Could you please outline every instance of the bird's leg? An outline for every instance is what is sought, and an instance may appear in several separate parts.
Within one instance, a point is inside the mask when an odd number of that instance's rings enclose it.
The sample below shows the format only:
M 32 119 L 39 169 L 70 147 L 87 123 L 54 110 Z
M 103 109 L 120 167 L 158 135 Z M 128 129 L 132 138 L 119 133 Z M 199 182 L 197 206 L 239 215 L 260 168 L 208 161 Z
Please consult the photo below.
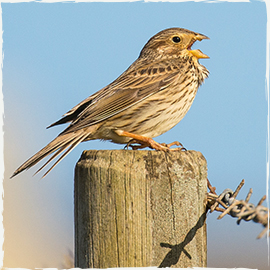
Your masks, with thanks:
M 127 147 L 130 146 L 135 150 L 135 149 L 139 149 L 147 147 L 160 151 L 168 151 L 172 150 L 168 147 L 158 143 L 153 140 L 153 139 L 143 136 L 132 133 L 127 132 L 122 130 L 115 130 L 115 133 L 120 136 L 129 137 L 133 139 L 130 143 L 127 144 Z M 129 145 L 132 143 L 137 143 L 141 145 L 142 146 L 133 146 Z
M 131 146 L 132 150 L 142 149 L 148 147 L 148 144 L 144 143 L 140 141 L 138 141 L 134 139 L 133 139 L 129 141 L 124 148 L 124 149 L 128 149 L 129 146 L 130 148 Z M 140 144 L 138 145 L 132 145 L 134 144 Z
M 123 136 L 132 138 L 132 139 L 126 146 L 128 149 L 129 145 L 134 150 L 140 149 L 148 147 L 159 151 L 177 151 L 186 150 L 180 142 L 176 141 L 169 144 L 161 143 L 163 144 L 158 143 L 151 138 L 150 138 L 132 133 L 127 132 L 122 130 L 115 130 L 115 131 L 119 136 Z M 169 148 L 174 145 L 179 146 L 181 147 L 179 148 Z M 131 144 L 135 143 L 139 144 L 138 146 L 134 145 Z

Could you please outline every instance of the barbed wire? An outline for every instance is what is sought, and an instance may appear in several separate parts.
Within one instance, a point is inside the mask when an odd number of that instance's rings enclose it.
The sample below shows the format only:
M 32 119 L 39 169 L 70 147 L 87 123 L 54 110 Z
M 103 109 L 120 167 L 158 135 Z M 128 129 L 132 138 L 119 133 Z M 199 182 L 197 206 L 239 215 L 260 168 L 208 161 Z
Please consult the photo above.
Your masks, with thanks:
M 226 189 L 219 195 L 216 194 L 216 188 L 211 186 L 211 185 L 208 179 L 208 187 L 210 191 L 207 195 L 207 206 L 210 210 L 210 214 L 214 211 L 223 212 L 219 215 L 218 219 L 222 218 L 227 214 L 237 219 L 237 224 L 240 224 L 241 220 L 249 221 L 251 220 L 257 223 L 261 223 L 264 228 L 262 232 L 257 236 L 257 240 L 261 238 L 270 230 L 270 222 L 269 215 L 270 217 L 270 212 L 268 208 L 262 205 L 266 198 L 266 196 L 263 196 L 256 206 L 249 202 L 251 196 L 253 191 L 254 190 L 250 189 L 247 195 L 245 200 L 237 200 L 236 198 L 240 190 L 244 184 L 244 178 L 234 192 L 230 189 Z

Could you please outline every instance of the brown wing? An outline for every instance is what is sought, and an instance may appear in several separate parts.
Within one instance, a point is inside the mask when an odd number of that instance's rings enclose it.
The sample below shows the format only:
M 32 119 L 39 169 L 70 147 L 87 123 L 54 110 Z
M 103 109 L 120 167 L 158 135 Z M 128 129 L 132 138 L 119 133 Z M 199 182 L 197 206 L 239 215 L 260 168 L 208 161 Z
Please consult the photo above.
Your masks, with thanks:
M 178 78 L 180 69 L 174 70 L 170 68 L 166 72 L 166 68 L 161 68 L 157 72 L 156 68 L 149 67 L 145 69 L 134 71 L 131 66 L 127 71 L 112 83 L 86 99 L 65 114 L 63 118 L 50 126 L 52 126 L 72 121 L 71 123 L 62 133 L 46 146 L 29 159 L 16 170 L 12 176 L 12 177 L 36 164 L 42 159 L 50 154 L 55 153 L 38 171 L 39 171 L 50 162 L 64 151 L 67 150 L 64 153 L 44 175 L 44 176 L 59 162 L 78 144 L 84 140 L 89 134 L 85 133 L 82 128 L 90 126 L 102 121 L 134 105 L 144 99 L 166 88 Z M 74 133 L 73 131 L 78 131 Z
M 133 67 L 134 63 L 130 68 L 117 79 L 109 85 L 88 98 L 76 106 L 65 115 L 66 116 L 50 126 L 58 124 L 64 123 L 68 120 L 73 122 L 60 134 L 72 132 L 95 124 L 105 120 L 123 111 L 141 101 L 158 92 L 163 90 L 176 80 L 179 74 L 179 69 L 175 67 L 173 69 L 168 63 L 167 67 L 158 68 L 151 66 L 141 69 L 136 68 L 136 72 Z

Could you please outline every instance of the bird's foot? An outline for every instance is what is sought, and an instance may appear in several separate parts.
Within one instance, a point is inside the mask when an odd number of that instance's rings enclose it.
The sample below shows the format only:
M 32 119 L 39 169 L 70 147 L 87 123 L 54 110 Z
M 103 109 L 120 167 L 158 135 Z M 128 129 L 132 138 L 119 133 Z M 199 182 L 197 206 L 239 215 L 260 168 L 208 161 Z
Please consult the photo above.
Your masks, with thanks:
M 134 150 L 141 149 L 148 147 L 155 150 L 160 151 L 179 151 L 186 150 L 181 143 L 176 141 L 172 143 L 168 144 L 162 143 L 163 144 L 158 143 L 151 138 L 131 133 L 121 130 L 117 130 L 115 131 L 119 136 L 123 136 L 132 138 L 133 139 L 129 141 L 125 147 L 126 148 L 130 147 Z M 174 145 L 179 146 L 181 147 L 173 148 L 169 148 Z M 139 145 L 134 145 L 134 144 L 138 144 Z
M 124 148 L 124 149 L 128 149 L 130 147 L 133 149 L 131 150 L 135 150 L 142 149 L 148 147 L 148 144 L 134 139 L 133 139 L 129 141 Z M 136 145 L 133 144 L 138 144 Z
M 134 150 L 142 149 L 148 147 L 155 150 L 160 151 L 168 151 L 173 150 L 166 146 L 167 145 L 160 144 L 156 142 L 152 139 L 150 138 L 144 137 L 143 141 L 135 139 L 133 139 L 126 144 L 125 148 L 131 147 L 133 151 Z M 147 140 L 147 141 L 145 140 L 146 138 Z M 135 144 L 137 145 L 134 145 Z
M 167 147 L 171 150 L 169 151 L 187 151 L 187 150 L 180 142 L 176 141 L 173 142 L 169 144 L 164 143 L 160 144 Z M 181 147 L 171 148 L 171 147 L 174 146 L 179 146 Z

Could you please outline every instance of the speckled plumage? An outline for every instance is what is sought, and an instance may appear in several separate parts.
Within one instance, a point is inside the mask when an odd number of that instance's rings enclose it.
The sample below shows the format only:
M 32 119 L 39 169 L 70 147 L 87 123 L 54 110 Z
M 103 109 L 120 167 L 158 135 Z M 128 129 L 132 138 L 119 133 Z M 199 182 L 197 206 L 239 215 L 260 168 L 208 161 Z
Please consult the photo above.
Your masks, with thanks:
M 50 126 L 71 122 L 69 126 L 50 143 L 18 168 L 11 177 L 31 167 L 48 155 L 55 153 L 41 169 L 62 152 L 67 150 L 45 175 L 66 155 L 80 142 L 95 139 L 108 140 L 116 143 L 127 144 L 132 140 L 139 144 L 158 150 L 170 151 L 169 147 L 161 145 L 150 139 L 160 135 L 169 130 L 182 119 L 190 108 L 199 87 L 208 75 L 208 70 L 198 62 L 198 58 L 209 58 L 199 50 L 191 50 L 191 47 L 196 40 L 208 39 L 206 36 L 181 28 L 171 28 L 159 32 L 148 41 L 142 50 L 138 58 L 126 71 L 110 84 L 81 102 L 67 113 L 61 119 Z

